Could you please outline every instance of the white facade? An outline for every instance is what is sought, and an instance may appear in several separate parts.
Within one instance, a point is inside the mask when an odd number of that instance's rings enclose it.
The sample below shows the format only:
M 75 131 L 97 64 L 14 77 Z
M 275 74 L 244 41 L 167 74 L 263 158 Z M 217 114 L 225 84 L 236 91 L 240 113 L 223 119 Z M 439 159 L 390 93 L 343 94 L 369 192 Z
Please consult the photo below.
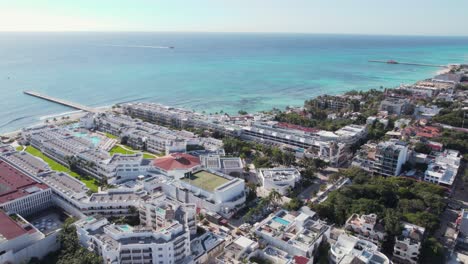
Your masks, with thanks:
M 27 263 L 32 257 L 41 258 L 49 253 L 58 249 L 60 244 L 57 241 L 56 233 L 49 234 L 47 237 L 27 221 L 19 215 L 15 215 L 13 218 L 0 211 L 0 220 L 2 224 L 0 228 L 0 253 L 0 263 L 19 263 L 23 262 Z
M 224 157 L 220 155 L 200 155 L 200 161 L 203 167 L 211 170 L 215 170 L 221 172 L 225 174 L 232 175 L 236 174 L 241 175 L 243 172 L 244 164 L 241 158 L 237 157 Z
M 439 184 L 446 186 L 451 186 L 455 180 L 457 174 L 460 166 L 461 158 L 458 151 L 452 150 L 445 150 L 445 151 L 437 155 L 434 161 L 430 163 L 424 175 L 424 180 L 428 182 Z
M 391 141 L 381 142 L 376 146 L 375 160 L 373 170 L 373 172 L 379 174 L 387 176 L 397 176 L 401 173 L 401 169 L 408 159 L 408 147 L 406 143 L 401 141 L 395 140 L 389 140 Z
M 383 226 L 377 222 L 377 214 L 362 215 L 354 214 L 345 222 L 345 229 L 348 230 L 353 231 L 359 238 L 367 240 L 377 244 L 383 241 L 386 235 Z
M 339 236 L 337 241 L 331 246 L 329 256 L 329 262 L 332 264 L 350 264 L 354 263 L 375 264 L 391 264 L 390 260 L 382 253 L 378 251 L 378 246 L 371 242 L 370 241 L 362 240 L 356 237 L 345 234 Z
M 263 187 L 267 190 L 271 190 L 275 189 L 276 190 L 283 195 L 287 195 L 289 188 L 294 188 L 296 184 L 300 179 L 301 176 L 298 170 L 294 168 L 272 168 L 274 169 L 266 168 L 258 169 L 258 175 L 262 182 Z
M 109 224 L 105 218 L 89 217 L 79 221 L 76 224 L 80 242 L 83 246 L 95 252 L 103 257 L 105 263 L 120 264 L 143 263 L 161 263 L 166 264 L 185 263 L 189 262 L 190 256 L 190 241 L 189 232 L 185 229 L 183 225 L 175 221 L 168 221 L 164 227 L 155 230 L 147 227 L 131 227 L 127 225 L 119 225 Z
M 420 250 L 424 235 L 425 229 L 422 227 L 415 225 L 409 223 L 403 222 L 403 230 L 401 235 L 396 237 L 395 246 L 394 244 L 393 261 L 396 263 L 404 263 L 417 264 L 419 258 Z
M 314 220 L 308 215 L 304 213 L 292 212 L 291 213 L 284 210 L 283 210 L 271 215 L 261 222 L 255 225 L 255 234 L 262 238 L 269 244 L 285 251 L 294 256 L 298 255 L 309 258 L 313 257 L 316 253 L 321 242 L 325 239 L 330 236 L 330 226 L 327 225 L 319 220 Z

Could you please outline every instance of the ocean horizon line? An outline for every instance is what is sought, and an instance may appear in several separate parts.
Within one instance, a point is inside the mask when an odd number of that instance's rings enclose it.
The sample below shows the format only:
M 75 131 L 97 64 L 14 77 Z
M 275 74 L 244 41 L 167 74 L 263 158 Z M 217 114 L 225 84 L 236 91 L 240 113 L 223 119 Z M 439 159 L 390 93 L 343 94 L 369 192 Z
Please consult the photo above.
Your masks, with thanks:
M 144 30 L 77 30 L 64 31 L 60 30 L 40 30 L 36 31 L 16 30 L 0 30 L 0 34 L 9 33 L 29 33 L 33 34 L 38 33 L 61 33 L 68 34 L 78 33 L 80 34 L 105 33 L 116 34 L 114 33 L 136 34 L 140 34 L 144 33 L 151 34 L 151 33 L 158 34 L 228 34 L 234 34 L 271 35 L 305 35 L 328 36 L 351 36 L 374 37 L 414 37 L 443 38 L 468 38 L 468 35 L 437 35 L 420 33 L 410 34 L 396 34 L 388 33 L 390 34 L 374 33 L 338 33 L 329 32 L 331 33 L 321 32 L 292 32 L 270 31 L 272 32 L 264 31 L 172 31 L 156 30 L 152 31 Z

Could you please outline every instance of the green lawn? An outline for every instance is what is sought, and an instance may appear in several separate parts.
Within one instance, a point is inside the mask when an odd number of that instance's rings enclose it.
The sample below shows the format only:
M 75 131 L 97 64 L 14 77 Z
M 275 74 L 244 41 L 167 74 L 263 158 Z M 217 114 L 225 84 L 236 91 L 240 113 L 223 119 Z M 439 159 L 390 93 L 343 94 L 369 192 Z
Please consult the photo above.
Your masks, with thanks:
M 85 179 L 75 172 L 72 171 L 68 168 L 50 158 L 45 155 L 39 150 L 31 146 L 27 146 L 26 151 L 32 155 L 40 158 L 46 162 L 52 170 L 68 173 L 70 175 L 76 178 L 82 182 L 93 192 L 97 192 L 99 186 L 95 183 L 94 179 Z
M 106 137 L 113 139 L 119 139 L 119 137 L 111 134 L 109 133 L 105 133 Z
M 22 151 L 23 150 L 23 146 L 19 146 L 17 147 L 16 148 L 17 151 Z
M 129 151 L 120 146 L 116 145 L 109 151 L 109 154 L 112 155 L 117 153 L 120 154 L 130 154 L 141 153 L 141 151 L 135 150 L 127 146 L 125 146 L 126 148 L 132 150 L 130 151 Z M 158 157 L 157 155 L 146 152 L 143 152 L 143 158 L 148 159 L 152 159 Z
M 200 188 L 211 192 L 216 188 L 228 182 L 229 182 L 229 180 L 222 177 L 206 171 L 201 171 L 192 175 L 191 179 L 187 178 L 182 178 L 182 180 L 195 186 Z

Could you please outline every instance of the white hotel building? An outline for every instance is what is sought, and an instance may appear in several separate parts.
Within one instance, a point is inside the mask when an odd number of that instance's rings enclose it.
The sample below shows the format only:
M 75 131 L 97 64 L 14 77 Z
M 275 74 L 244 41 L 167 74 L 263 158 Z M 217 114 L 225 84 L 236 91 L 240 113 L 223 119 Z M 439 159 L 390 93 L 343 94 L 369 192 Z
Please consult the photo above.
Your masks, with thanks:
M 154 263 L 169 264 L 190 263 L 190 233 L 182 224 L 174 220 L 168 220 L 160 227 L 156 229 L 143 226 L 133 227 L 126 225 L 121 225 L 109 224 L 106 218 L 96 216 L 91 216 L 81 220 L 76 223 L 80 243 L 85 247 L 95 252 L 99 255 L 103 257 L 105 263 L 113 264 Z

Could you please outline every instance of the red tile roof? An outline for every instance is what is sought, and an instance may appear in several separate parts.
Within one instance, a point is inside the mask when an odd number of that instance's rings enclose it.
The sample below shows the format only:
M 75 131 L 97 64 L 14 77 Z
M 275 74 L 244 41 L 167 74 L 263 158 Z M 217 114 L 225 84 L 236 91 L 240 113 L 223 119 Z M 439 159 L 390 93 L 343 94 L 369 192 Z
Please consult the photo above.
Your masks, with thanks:
M 36 187 L 40 189 L 46 189 L 50 188 L 46 185 L 38 182 L 34 180 L 28 176 L 7 163 L 3 161 L 0 161 L 0 204 L 2 204 L 28 195 L 32 192 L 27 190 L 32 187 Z
M 157 167 L 166 171 L 185 169 L 190 169 L 200 165 L 200 161 L 199 158 L 188 154 L 182 153 L 172 153 L 172 154 L 159 158 L 158 158 L 153 161 L 153 166 Z
M 294 256 L 294 260 L 296 264 L 307 264 L 309 261 L 309 259 L 305 257 L 301 256 Z
M 319 129 L 306 127 L 301 126 L 288 123 L 283 122 L 279 122 L 278 124 L 277 122 L 277 126 L 281 128 L 288 129 L 292 129 L 301 131 L 305 132 L 314 133 L 321 131 Z
M 0 211 L 0 233 L 5 239 L 10 240 L 22 235 L 28 233 L 28 232 L 6 214 L 5 213 Z

